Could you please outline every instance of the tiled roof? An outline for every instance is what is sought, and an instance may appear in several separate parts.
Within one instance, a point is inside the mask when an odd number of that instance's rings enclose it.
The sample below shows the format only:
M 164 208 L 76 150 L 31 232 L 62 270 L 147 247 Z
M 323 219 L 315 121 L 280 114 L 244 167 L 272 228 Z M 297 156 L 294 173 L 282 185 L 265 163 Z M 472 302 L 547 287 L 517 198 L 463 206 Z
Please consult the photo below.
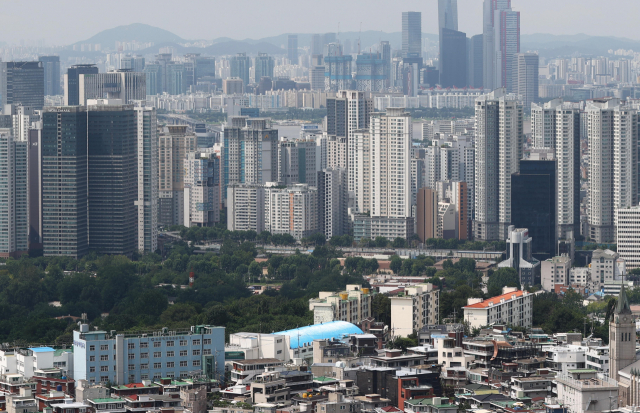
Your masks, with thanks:
M 525 293 L 521 290 L 516 291 L 508 293 L 493 297 L 482 302 L 477 303 L 466 306 L 462 308 L 471 308 L 469 309 L 478 308 L 488 308 L 491 302 L 494 305 L 499 304 L 503 298 L 505 302 L 511 299 L 514 295 L 517 297 L 522 297 Z

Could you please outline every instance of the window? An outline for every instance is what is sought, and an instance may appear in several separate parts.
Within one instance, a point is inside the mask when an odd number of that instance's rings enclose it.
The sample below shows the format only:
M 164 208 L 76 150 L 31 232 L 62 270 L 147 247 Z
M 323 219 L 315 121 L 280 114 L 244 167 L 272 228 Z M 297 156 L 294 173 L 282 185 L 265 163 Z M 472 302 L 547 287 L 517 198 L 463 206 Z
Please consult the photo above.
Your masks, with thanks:
M 192 351 L 193 356 L 200 356 L 200 350 L 198 349 Z
M 135 343 L 128 343 L 128 349 L 135 349 Z
M 107 361 L 109 360 L 109 356 L 107 355 L 101 355 L 100 358 L 101 361 Z
M 166 365 L 167 368 L 174 368 L 174 362 L 167 362 Z
M 197 367 L 199 367 L 201 364 L 200 360 L 193 360 L 192 365 L 192 366 Z
M 95 351 L 95 345 L 90 345 L 89 347 L 89 351 Z
M 166 344 L 167 347 L 173 347 L 174 345 L 174 341 L 167 341 Z
M 165 375 L 169 378 L 174 378 L 175 374 L 172 372 L 170 372 Z
M 181 357 L 185 357 L 188 356 L 188 351 L 186 350 L 182 350 L 179 352 L 179 356 Z
M 186 346 L 187 344 L 187 340 L 180 340 L 179 345 L 182 346 Z
M 129 364 L 128 367 L 129 370 L 135 370 L 135 365 L 133 364 Z
M 101 382 L 107 382 L 109 381 L 109 377 L 107 376 L 101 376 L 100 378 Z
M 188 361 L 180 361 L 179 364 L 180 367 L 188 367 Z
M 154 348 L 158 348 L 161 347 L 161 342 L 159 341 L 155 341 L 153 346 Z
M 141 353 L 141 358 L 148 358 L 148 353 Z
M 95 370 L 95 366 L 91 366 L 89 370 L 91 373 L 95 372 L 96 368 Z
M 193 346 L 199 346 L 201 341 L 198 339 L 194 339 L 192 343 Z
M 148 363 L 143 363 L 145 364 L 141 364 L 140 367 L 142 369 L 146 369 L 144 370 L 148 369 L 149 365 Z
M 212 340 L 210 339 L 204 339 L 203 342 L 204 345 L 210 345 L 212 344 Z
M 153 364 L 154 369 L 160 369 L 161 367 L 161 363 L 157 362 Z
M 109 347 L 108 345 L 101 345 L 100 347 L 100 351 L 108 351 Z
M 131 353 L 128 354 L 128 359 L 131 360 L 135 359 L 135 354 Z
M 109 371 L 109 367 L 107 366 L 101 366 L 100 369 L 101 372 L 104 372 Z
M 188 372 L 180 372 L 180 376 L 181 378 L 185 378 L 188 377 Z
M 204 349 L 203 351 L 203 355 L 210 355 L 212 354 L 212 350 L 210 348 L 208 349 Z
M 141 374 L 141 380 L 147 380 L 149 379 L 149 375 L 147 374 Z
M 161 377 L 161 373 L 157 372 L 158 373 L 154 373 L 153 378 L 156 379 L 160 379 Z
M 90 356 L 90 361 L 93 362 L 95 361 L 95 356 Z
M 167 357 L 174 357 L 175 355 L 174 356 L 174 351 L 167 351 Z
M 154 358 L 161 358 L 161 352 L 154 352 L 153 355 Z
M 141 342 L 140 344 L 140 348 L 148 348 L 148 342 Z

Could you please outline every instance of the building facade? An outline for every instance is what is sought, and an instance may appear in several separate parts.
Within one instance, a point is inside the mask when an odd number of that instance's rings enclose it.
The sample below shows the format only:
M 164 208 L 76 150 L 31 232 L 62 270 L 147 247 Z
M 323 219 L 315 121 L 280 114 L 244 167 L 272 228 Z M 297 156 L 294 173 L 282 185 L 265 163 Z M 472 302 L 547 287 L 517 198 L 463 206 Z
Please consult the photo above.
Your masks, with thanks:
M 28 252 L 29 246 L 29 205 L 27 155 L 28 146 L 26 141 L 19 141 L 15 140 L 10 129 L 0 129 L 0 258 L 17 257 Z
M 390 329 L 392 337 L 405 337 L 419 331 L 426 325 L 434 325 L 438 324 L 439 316 L 439 290 L 429 283 L 406 287 L 402 295 L 391 297 L 391 324 Z
M 479 328 L 496 324 L 505 324 L 526 327 L 531 327 L 532 323 L 533 295 L 525 291 L 518 290 L 505 293 L 501 295 L 486 300 L 475 298 L 469 298 L 467 306 L 463 307 L 464 313 L 464 320 L 469 323 L 471 328 Z
M 12 104 L 32 107 L 37 110 L 41 110 L 44 105 L 44 79 L 45 79 L 43 62 L 36 61 L 34 62 L 0 62 L 0 104 L 3 109 L 6 104 Z
M 317 188 L 308 186 L 307 184 L 296 184 L 285 188 L 267 186 L 264 190 L 265 203 L 264 222 L 265 230 L 273 234 L 289 234 L 297 240 L 307 237 L 318 231 L 318 201 Z

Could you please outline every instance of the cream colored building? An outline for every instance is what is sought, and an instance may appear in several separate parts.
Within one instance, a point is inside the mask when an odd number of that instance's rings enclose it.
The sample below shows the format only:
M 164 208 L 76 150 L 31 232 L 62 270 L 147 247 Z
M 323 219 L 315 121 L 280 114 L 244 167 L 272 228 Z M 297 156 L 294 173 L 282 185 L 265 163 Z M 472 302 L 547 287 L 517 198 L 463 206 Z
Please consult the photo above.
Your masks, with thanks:
M 541 262 L 541 282 L 542 288 L 546 291 L 554 291 L 554 287 L 556 284 L 569 285 L 569 271 L 571 268 L 571 259 L 567 256 L 557 256 Z
M 515 288 L 503 287 L 503 294 L 486 300 L 479 298 L 469 298 L 467 306 L 463 307 L 464 313 L 464 321 L 469 323 L 470 328 L 479 328 L 496 324 L 531 327 L 532 323 L 533 294 L 520 290 L 515 291 Z
M 355 324 L 366 318 L 371 317 L 371 307 L 372 299 L 375 293 L 371 293 L 368 288 L 362 288 L 361 285 L 346 285 L 346 291 L 338 292 L 319 292 L 319 298 L 309 299 L 309 309 L 314 312 L 314 324 L 320 324 L 336 320 L 345 321 Z
M 395 297 L 391 297 L 391 334 L 395 337 L 406 337 L 411 334 L 420 330 L 423 326 L 437 324 L 439 319 L 439 290 L 435 289 L 433 285 L 428 283 L 406 287 L 404 293 Z
M 558 401 L 570 411 L 575 413 L 600 412 L 617 407 L 617 401 L 618 387 L 617 382 L 613 379 L 597 373 L 595 370 L 587 369 L 577 369 L 573 370 L 569 370 L 568 374 L 558 374 L 555 379 L 557 387 Z

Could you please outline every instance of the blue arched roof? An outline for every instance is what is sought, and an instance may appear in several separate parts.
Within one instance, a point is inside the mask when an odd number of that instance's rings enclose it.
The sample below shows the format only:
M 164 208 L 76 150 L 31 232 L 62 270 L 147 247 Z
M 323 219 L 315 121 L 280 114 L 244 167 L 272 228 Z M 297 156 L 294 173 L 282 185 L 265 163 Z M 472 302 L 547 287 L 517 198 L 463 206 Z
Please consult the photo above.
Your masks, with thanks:
M 275 335 L 285 335 L 290 337 L 290 349 L 306 346 L 311 346 L 314 340 L 319 339 L 341 339 L 347 335 L 356 334 L 361 334 L 364 332 L 355 325 L 351 323 L 343 321 L 334 321 L 325 323 L 307 326 L 289 330 L 273 333 Z

